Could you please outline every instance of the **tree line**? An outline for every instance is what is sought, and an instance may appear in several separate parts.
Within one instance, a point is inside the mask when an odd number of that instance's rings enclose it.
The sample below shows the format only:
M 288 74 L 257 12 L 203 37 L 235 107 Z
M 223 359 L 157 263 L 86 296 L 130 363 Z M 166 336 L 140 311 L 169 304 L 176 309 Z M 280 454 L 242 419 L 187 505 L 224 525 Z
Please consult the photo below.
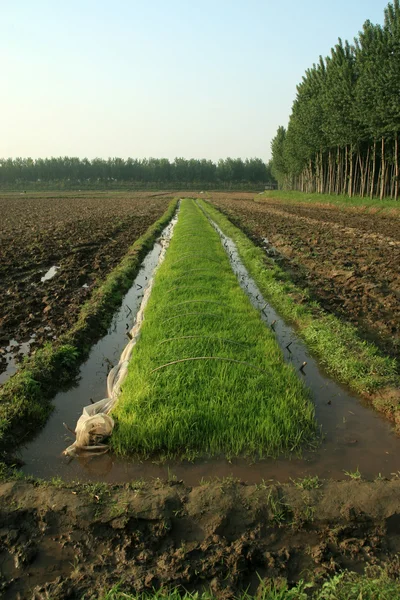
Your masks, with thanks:
M 340 39 L 329 55 L 307 70 L 299 85 L 287 128 L 280 127 L 271 143 L 272 155 L 272 172 L 277 179 L 281 188 L 312 192 L 381 197 L 399 198 L 399 160 L 398 156 L 400 121 L 400 0 L 395 0 L 384 9 L 384 22 L 382 26 L 367 21 L 352 44 Z
M 22 158 L 10 159 L 0 159 L 0 184 L 17 184 L 33 182 L 59 182 L 63 181 L 76 182 L 127 182 L 164 184 L 162 183 L 208 184 L 231 183 L 266 184 L 274 181 L 270 165 L 257 158 L 243 160 L 239 158 L 232 158 L 222 159 L 215 163 L 210 160 L 203 160 L 178 158 L 171 162 L 167 159 L 146 158 L 142 159 L 134 159 L 110 158 L 106 160 L 98 158 L 91 160 L 68 157 L 41 159 Z

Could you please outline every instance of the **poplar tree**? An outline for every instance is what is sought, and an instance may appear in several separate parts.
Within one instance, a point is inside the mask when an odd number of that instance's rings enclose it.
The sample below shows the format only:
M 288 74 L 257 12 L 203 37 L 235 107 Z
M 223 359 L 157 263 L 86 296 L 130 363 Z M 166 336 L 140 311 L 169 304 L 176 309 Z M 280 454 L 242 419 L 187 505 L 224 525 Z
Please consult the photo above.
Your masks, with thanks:
M 329 56 L 307 70 L 301 82 L 297 87 L 297 94 L 290 117 L 286 134 L 283 139 L 280 128 L 272 144 L 272 170 L 281 178 L 283 172 L 286 187 L 308 191 L 365 195 L 398 198 L 399 186 L 400 78 L 400 0 L 395 0 L 385 8 L 383 26 L 373 24 L 367 20 L 352 45 L 339 39 Z

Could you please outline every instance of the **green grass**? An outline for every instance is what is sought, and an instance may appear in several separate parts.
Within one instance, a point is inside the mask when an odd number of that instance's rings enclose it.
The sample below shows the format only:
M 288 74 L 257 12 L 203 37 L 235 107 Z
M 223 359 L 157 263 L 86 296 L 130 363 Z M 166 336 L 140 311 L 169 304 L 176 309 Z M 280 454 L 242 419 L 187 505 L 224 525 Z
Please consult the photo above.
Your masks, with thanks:
M 196 456 L 224 454 L 228 456 L 248 455 L 263 456 L 296 451 L 315 438 L 316 426 L 313 407 L 306 389 L 291 366 L 286 364 L 271 331 L 265 327 L 258 312 L 253 308 L 237 281 L 219 237 L 203 213 L 192 200 L 183 200 L 174 234 L 164 262 L 159 269 L 146 311 L 140 339 L 135 349 L 120 399 L 113 413 L 117 424 L 110 442 L 117 453 L 192 458 Z
M 269 584 L 261 584 L 255 596 L 246 592 L 236 595 L 237 600 L 383 600 L 400 600 L 400 584 L 398 580 L 393 580 L 383 568 L 370 568 L 367 574 L 360 575 L 356 573 L 347 571 L 332 576 L 319 586 L 315 586 L 302 581 L 290 589 L 286 582 L 278 579 L 273 581 Z M 210 592 L 202 592 L 190 593 L 177 588 L 169 589 L 162 589 L 154 592 L 132 593 L 123 592 L 120 584 L 101 596 L 101 600 L 216 600 L 216 596 Z
M 82 308 L 76 324 L 56 342 L 47 344 L 24 361 L 20 370 L 0 388 L 0 454 L 12 450 L 45 423 L 52 410 L 51 399 L 62 387 L 72 382 L 78 371 L 79 366 L 88 355 L 93 342 L 106 333 L 114 312 L 121 302 L 124 295 L 129 289 L 145 255 L 152 247 L 156 238 L 172 217 L 176 209 L 177 199 L 169 204 L 163 216 L 157 221 L 133 244 L 120 264 L 109 274 L 105 280 L 94 292 Z
M 386 198 L 382 201 L 377 198 L 370 199 L 369 197 L 362 198 L 357 196 L 351 198 L 345 195 L 309 193 L 294 191 L 284 191 L 278 190 L 276 191 L 266 191 L 256 196 L 254 200 L 266 199 L 281 200 L 286 203 L 290 202 L 297 203 L 316 203 L 329 204 L 344 207 L 348 206 L 372 209 L 376 213 L 376 209 L 383 210 L 396 208 L 400 210 L 400 202 L 389 198 Z
M 208 202 L 199 201 L 199 203 L 219 226 L 225 234 L 235 242 L 241 259 L 260 289 L 263 295 L 277 310 L 286 321 L 295 324 L 297 333 L 306 343 L 309 348 L 318 358 L 320 363 L 326 371 L 341 382 L 346 384 L 358 393 L 366 395 L 387 388 L 399 386 L 398 364 L 396 360 L 382 355 L 374 345 L 359 338 L 356 328 L 332 315 L 327 314 L 316 302 L 311 300 L 306 291 L 299 288 L 290 280 L 290 276 L 273 261 L 266 256 L 264 251 L 258 247 L 238 228 Z

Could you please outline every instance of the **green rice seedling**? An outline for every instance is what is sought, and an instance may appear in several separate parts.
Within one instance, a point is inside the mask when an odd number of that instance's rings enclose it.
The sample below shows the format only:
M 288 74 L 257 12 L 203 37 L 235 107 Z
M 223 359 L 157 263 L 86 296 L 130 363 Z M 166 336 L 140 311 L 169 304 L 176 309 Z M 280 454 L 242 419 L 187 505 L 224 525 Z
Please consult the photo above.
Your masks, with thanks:
M 294 284 L 287 273 L 276 263 L 266 257 L 264 250 L 258 247 L 239 229 L 211 204 L 200 199 L 199 204 L 218 225 L 235 243 L 241 260 L 259 287 L 263 295 L 287 322 L 295 324 L 297 333 L 305 342 L 308 348 L 318 357 L 320 365 L 330 374 L 356 392 L 368 396 L 381 390 L 397 388 L 400 382 L 398 360 L 382 355 L 374 344 L 361 339 L 355 327 L 324 311 L 319 304 L 311 299 L 308 293 Z M 377 397 L 373 402 L 376 409 L 386 412 L 385 403 Z M 397 409 L 396 405 L 391 410 L 394 419 Z
M 164 261 L 157 272 L 151 296 L 145 311 L 145 318 L 119 401 L 113 412 L 117 424 L 111 440 L 114 450 L 120 454 L 162 455 L 166 457 L 193 457 L 203 455 L 250 456 L 264 456 L 295 452 L 316 439 L 314 409 L 307 390 L 292 367 L 286 364 L 272 332 L 265 327 L 259 314 L 240 287 L 218 235 L 196 204 L 190 200 L 183 200 L 177 225 Z

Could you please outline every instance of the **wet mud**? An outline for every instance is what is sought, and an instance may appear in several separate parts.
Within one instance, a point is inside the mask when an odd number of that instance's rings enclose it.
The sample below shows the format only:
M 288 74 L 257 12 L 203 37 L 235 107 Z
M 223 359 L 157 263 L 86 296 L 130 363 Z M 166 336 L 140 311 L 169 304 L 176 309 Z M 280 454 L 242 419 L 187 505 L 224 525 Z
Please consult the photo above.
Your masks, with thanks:
M 191 591 L 210 589 L 217 597 L 229 599 L 246 589 L 255 594 L 261 582 L 284 577 L 291 585 L 301 579 L 321 581 L 344 568 L 362 573 L 365 567 L 386 566 L 393 577 L 400 577 L 400 521 L 399 438 L 393 434 L 390 424 L 348 391 L 326 378 L 295 334 L 268 305 L 263 309 L 266 326 L 273 328 L 284 354 L 311 388 L 324 438 L 319 449 L 300 458 L 268 460 L 252 463 L 244 459 L 230 461 L 221 457 L 189 463 L 160 463 L 155 461 L 119 460 L 115 456 L 85 457 L 69 462 L 60 455 L 70 441 L 62 425 L 64 420 L 73 426 L 87 400 L 104 397 L 107 374 L 128 341 L 125 333 L 133 323 L 149 275 L 158 258 L 157 244 L 146 260 L 106 336 L 94 346 L 86 363 L 82 366 L 78 386 L 56 396 L 54 413 L 41 433 L 22 453 L 25 473 L 56 480 L 52 483 L 27 482 L 19 479 L 0 482 L 0 598 L 10 599 L 96 599 L 119 582 L 127 592 L 149 591 L 164 585 L 179 585 Z M 260 293 L 242 269 L 229 239 L 222 239 L 244 289 L 260 310 Z M 297 481 L 309 474 L 340 479 L 347 481 Z M 374 483 L 351 479 L 358 468 L 364 478 L 377 479 Z M 93 483 L 61 483 L 60 476 L 68 481 L 79 480 Z M 61 276 L 59 270 L 47 284 Z M 292 478 L 298 483 L 281 484 Z M 305 370 L 297 370 L 306 361 Z
M 0 589 L 3 600 L 26 599 L 97 599 L 116 583 L 129 592 L 149 591 L 162 586 L 181 586 L 191 591 L 209 589 L 220 598 L 232 598 L 245 589 L 254 594 L 261 582 L 284 577 L 292 585 L 301 578 L 318 582 L 344 568 L 362 572 L 367 567 L 386 566 L 391 575 L 399 576 L 400 524 L 400 481 L 321 483 L 317 489 L 305 490 L 292 485 L 247 486 L 231 479 L 190 487 L 175 481 L 146 484 L 136 481 L 126 485 L 113 487 L 44 485 L 15 481 L 0 483 Z
M 220 194 L 211 194 L 211 201 L 260 245 L 264 245 L 266 239 L 275 250 L 274 258 L 290 273 L 293 280 L 299 285 L 310 290 L 313 297 L 328 311 L 356 325 L 365 338 L 373 341 L 385 352 L 398 357 L 400 350 L 400 220 L 398 211 L 379 211 L 360 208 L 298 203 L 288 203 L 271 199 L 253 200 L 248 196 Z
M 221 237 L 221 241 L 229 255 L 232 267 L 240 283 L 267 326 L 272 328 L 286 360 L 293 365 L 310 390 L 315 407 L 317 421 L 321 429 L 315 451 L 305 451 L 301 457 L 283 457 L 253 461 L 243 458 L 228 460 L 224 457 L 197 460 L 193 463 L 140 458 L 124 459 L 112 455 L 94 456 L 83 456 L 71 462 L 62 457 L 62 452 L 71 441 L 63 428 L 63 422 L 74 424 L 89 398 L 96 402 L 105 396 L 107 372 L 117 361 L 126 341 L 126 332 L 129 326 L 123 305 L 129 304 L 132 308 L 130 318 L 134 319 L 135 313 L 138 309 L 146 278 L 150 277 L 162 247 L 157 244 L 147 258 L 139 275 L 116 317 L 109 333 L 92 350 L 88 360 L 81 369 L 78 387 L 57 395 L 54 402 L 56 409 L 45 427 L 33 441 L 20 451 L 18 456 L 24 463 L 23 470 L 26 474 L 44 478 L 62 476 L 65 480 L 100 481 L 118 483 L 140 478 L 167 478 L 171 473 L 191 485 L 197 485 L 202 479 L 210 476 L 239 478 L 248 483 L 258 483 L 263 480 L 273 479 L 283 481 L 310 475 L 326 478 L 346 479 L 346 472 L 360 471 L 365 478 L 373 479 L 379 474 L 388 477 L 399 470 L 398 457 L 400 450 L 400 437 L 395 434 L 390 423 L 357 397 L 325 375 L 292 328 L 285 323 L 267 302 L 241 262 L 234 243 L 214 225 Z
M 0 196 L 0 211 L 2 215 L 2 234 L 0 248 L 0 370 L 2 383 L 17 370 L 21 358 L 45 342 L 56 339 L 75 323 L 82 305 L 90 296 L 92 291 L 120 261 L 130 247 L 165 210 L 170 197 L 145 193 L 93 194 L 60 193 L 55 195 L 26 195 L 19 197 L 8 195 Z M 7 348 L 13 346 L 11 353 Z

